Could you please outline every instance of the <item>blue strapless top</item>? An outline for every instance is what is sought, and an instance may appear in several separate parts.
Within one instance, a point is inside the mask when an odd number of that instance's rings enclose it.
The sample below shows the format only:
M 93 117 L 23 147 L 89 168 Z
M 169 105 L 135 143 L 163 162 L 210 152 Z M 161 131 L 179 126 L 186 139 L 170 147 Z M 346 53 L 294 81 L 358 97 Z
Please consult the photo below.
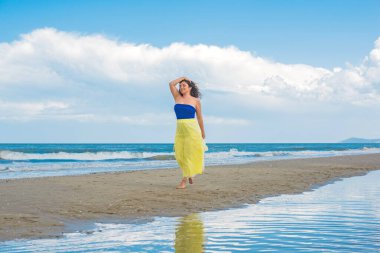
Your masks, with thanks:
M 176 114 L 177 119 L 184 119 L 191 118 L 195 118 L 195 114 L 196 110 L 194 106 L 187 104 L 175 104 L 174 106 L 174 110 Z

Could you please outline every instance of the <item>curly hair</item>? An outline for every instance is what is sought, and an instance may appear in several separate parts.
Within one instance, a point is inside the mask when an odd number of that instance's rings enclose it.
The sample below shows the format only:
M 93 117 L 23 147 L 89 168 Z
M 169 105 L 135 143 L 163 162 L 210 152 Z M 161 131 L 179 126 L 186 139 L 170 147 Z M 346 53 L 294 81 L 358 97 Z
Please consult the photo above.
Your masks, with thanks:
M 195 82 L 186 80 L 187 79 L 185 79 L 180 82 L 185 82 L 191 87 L 190 94 L 192 96 L 200 99 L 202 95 L 199 89 L 199 88 Z M 183 95 L 179 89 L 179 93 L 180 93 L 182 97 Z

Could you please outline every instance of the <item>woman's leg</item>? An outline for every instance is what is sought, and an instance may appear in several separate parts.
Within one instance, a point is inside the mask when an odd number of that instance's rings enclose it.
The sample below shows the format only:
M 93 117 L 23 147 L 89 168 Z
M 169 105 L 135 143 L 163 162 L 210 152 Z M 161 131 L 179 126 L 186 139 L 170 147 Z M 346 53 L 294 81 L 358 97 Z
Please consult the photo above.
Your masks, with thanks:
M 183 177 L 182 181 L 180 183 L 176 188 L 178 189 L 182 189 L 186 187 L 186 183 L 187 179 L 186 177 Z

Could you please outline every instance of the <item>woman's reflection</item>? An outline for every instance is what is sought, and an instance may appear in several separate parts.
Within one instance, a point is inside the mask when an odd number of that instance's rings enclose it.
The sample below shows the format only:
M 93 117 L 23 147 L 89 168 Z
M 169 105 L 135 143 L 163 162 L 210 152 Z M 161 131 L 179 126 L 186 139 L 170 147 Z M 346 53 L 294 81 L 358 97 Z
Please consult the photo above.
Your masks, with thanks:
M 179 223 L 176 229 L 175 238 L 175 253 L 193 253 L 204 252 L 203 248 L 204 240 L 204 230 L 203 223 L 198 214 L 194 213 L 181 218 L 180 217 Z

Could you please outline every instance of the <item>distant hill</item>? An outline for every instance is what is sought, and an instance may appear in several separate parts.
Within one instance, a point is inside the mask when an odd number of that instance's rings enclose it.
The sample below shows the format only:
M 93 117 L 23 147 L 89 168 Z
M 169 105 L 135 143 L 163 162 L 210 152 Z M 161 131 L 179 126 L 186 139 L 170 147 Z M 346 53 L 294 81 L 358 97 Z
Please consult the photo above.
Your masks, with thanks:
M 380 139 L 372 139 L 356 138 L 351 138 L 341 141 L 341 143 L 380 143 Z

